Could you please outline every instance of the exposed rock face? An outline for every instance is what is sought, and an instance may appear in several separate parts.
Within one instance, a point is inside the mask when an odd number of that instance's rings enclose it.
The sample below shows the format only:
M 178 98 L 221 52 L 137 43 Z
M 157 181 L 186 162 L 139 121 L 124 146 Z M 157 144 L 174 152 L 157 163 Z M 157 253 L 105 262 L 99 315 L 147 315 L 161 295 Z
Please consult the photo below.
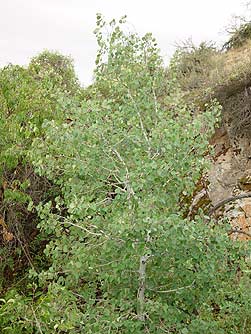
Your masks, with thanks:
M 233 225 L 233 230 L 232 237 L 235 239 L 243 240 L 247 240 L 251 239 L 251 199 L 243 199 L 236 203 L 235 204 L 235 208 L 232 209 L 232 218 L 230 215 L 231 222 L 232 227 Z
M 221 201 L 230 197 L 239 195 L 251 191 L 251 101 L 245 96 L 245 103 L 235 95 L 239 104 L 230 103 L 234 110 L 231 109 L 228 100 L 224 107 L 226 112 L 223 115 L 223 124 L 221 128 L 217 129 L 211 143 L 215 149 L 215 154 L 211 168 L 208 174 L 209 185 L 208 190 L 208 194 L 213 206 Z M 216 215 L 221 215 L 229 219 L 233 229 L 231 237 L 240 240 L 247 240 L 251 239 L 251 197 L 231 201 L 220 208 L 216 211 Z M 242 111 L 237 117 L 237 109 Z M 235 98 L 231 97 L 231 102 Z M 230 107 L 230 111 L 225 109 Z

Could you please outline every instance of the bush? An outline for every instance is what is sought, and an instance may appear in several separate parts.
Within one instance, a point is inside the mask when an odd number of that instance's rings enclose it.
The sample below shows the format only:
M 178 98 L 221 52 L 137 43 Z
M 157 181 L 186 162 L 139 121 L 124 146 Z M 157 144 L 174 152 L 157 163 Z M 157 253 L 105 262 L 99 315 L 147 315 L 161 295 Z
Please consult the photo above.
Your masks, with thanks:
M 0 269 L 2 275 L 0 288 L 5 289 L 15 283 L 18 277 L 24 277 L 28 268 L 35 265 L 37 254 L 41 254 L 45 240 L 39 234 L 37 227 L 38 218 L 34 209 L 28 209 L 32 204 L 36 205 L 41 201 L 52 197 L 58 191 L 53 188 L 52 182 L 48 182 L 44 177 L 40 177 L 34 173 L 33 167 L 28 160 L 27 154 L 35 137 L 44 137 L 44 131 L 42 125 L 45 119 L 49 120 L 53 119 L 57 120 L 59 124 L 64 122 L 69 116 L 66 100 L 69 96 L 69 92 L 64 92 L 60 79 L 64 80 L 69 77 L 77 84 L 74 80 L 73 69 L 69 60 L 63 56 L 46 52 L 33 59 L 28 69 L 15 65 L 9 65 L 0 70 L 0 104 L 1 108 L 0 117 L 0 227 L 1 233 L 0 237 L 1 251 L 2 256 L 10 260 L 1 262 Z M 45 58 L 51 61 L 57 59 L 63 63 L 60 74 L 50 71 L 47 63 L 42 62 Z M 75 93 L 71 92 L 71 101 L 77 101 L 79 86 L 75 86 Z M 41 74 L 39 80 L 34 73 L 35 63 Z M 61 102 L 64 95 L 64 104 Z M 35 238 L 40 238 L 38 242 Z
M 239 25 L 241 26 L 234 27 L 230 32 L 229 30 L 230 37 L 228 41 L 224 43 L 223 48 L 223 50 L 229 50 L 238 48 L 243 46 L 247 41 L 251 39 L 251 22 L 246 22 L 241 24 Z

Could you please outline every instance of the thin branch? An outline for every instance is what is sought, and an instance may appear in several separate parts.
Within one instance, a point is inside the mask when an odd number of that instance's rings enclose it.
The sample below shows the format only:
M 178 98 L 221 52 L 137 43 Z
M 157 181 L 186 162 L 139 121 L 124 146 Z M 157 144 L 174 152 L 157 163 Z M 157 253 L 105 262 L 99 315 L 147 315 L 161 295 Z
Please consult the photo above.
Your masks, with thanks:
M 159 293 L 170 293 L 175 292 L 186 289 L 193 287 L 193 286 L 195 282 L 194 280 L 190 285 L 174 289 L 166 290 L 161 290 L 149 289 L 148 287 L 148 290 L 153 291 Z
M 37 327 L 40 334 L 43 334 L 41 327 L 40 322 L 39 322 L 34 309 L 32 305 L 31 306 L 32 312 L 34 316 L 36 324 L 37 324 Z
M 65 220 L 62 222 L 59 223 L 69 224 L 70 225 L 78 228 L 85 231 L 86 232 L 91 235 L 97 236 L 101 236 L 105 235 L 101 233 L 97 233 L 89 231 L 89 230 L 82 226 Z
M 63 221 L 59 221 L 60 224 L 67 224 L 71 226 L 73 226 L 82 230 L 91 235 L 99 237 L 101 236 L 105 237 L 105 238 L 110 240 L 114 240 L 118 242 L 127 242 L 124 240 L 119 238 L 115 238 L 111 236 L 106 234 L 103 230 L 100 229 L 96 226 L 92 224 L 89 224 L 90 227 L 98 230 L 100 232 L 93 232 L 82 226 L 69 221 L 64 218 L 63 216 L 57 215 L 59 217 L 64 219 Z
M 158 112 L 159 114 L 158 107 L 158 103 L 156 94 L 155 89 L 155 78 L 153 81 L 152 93 L 153 91 L 154 104 L 155 108 L 156 118 L 155 125 L 157 125 L 158 119 Z
M 151 147 L 150 142 L 147 135 L 146 131 L 144 127 L 143 121 L 141 115 L 141 114 L 135 101 L 130 91 L 130 89 L 128 89 L 128 93 L 133 103 L 137 114 L 140 122 L 140 126 L 144 137 L 147 143 L 148 147 L 149 154 L 151 151 Z
M 236 233 L 243 234 L 251 238 L 251 234 L 247 232 L 240 230 L 234 229 L 230 231 L 229 234 L 230 235 Z
M 236 200 L 245 198 L 249 198 L 251 197 L 251 193 L 249 192 L 250 193 L 246 193 L 235 196 L 232 196 L 221 201 L 217 203 L 214 207 L 210 209 L 209 214 L 210 215 L 211 215 L 218 209 L 222 206 L 230 202 L 236 201 Z
M 126 178 L 125 185 L 129 195 L 129 199 L 130 197 L 130 196 L 135 194 L 133 189 L 130 184 L 130 180 L 128 167 L 127 166 L 125 162 L 118 151 L 117 150 L 113 148 L 112 150 L 113 154 L 114 152 L 118 158 L 124 166 L 126 170 Z

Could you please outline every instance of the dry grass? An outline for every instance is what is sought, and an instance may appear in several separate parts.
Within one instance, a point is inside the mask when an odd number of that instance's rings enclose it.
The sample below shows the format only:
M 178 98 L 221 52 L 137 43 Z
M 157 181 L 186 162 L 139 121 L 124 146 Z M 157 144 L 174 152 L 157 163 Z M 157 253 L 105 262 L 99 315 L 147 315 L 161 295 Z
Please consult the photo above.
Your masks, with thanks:
M 190 66 L 189 71 L 184 73 L 180 73 L 179 78 L 183 90 L 189 102 L 195 105 L 201 110 L 206 102 L 213 98 L 217 98 L 223 105 L 225 100 L 232 96 L 241 92 L 251 93 L 251 41 L 247 41 L 247 43 L 240 48 L 222 52 L 218 51 L 212 52 L 198 60 L 196 59 L 197 64 L 194 68 Z M 189 57 L 193 57 L 192 53 Z

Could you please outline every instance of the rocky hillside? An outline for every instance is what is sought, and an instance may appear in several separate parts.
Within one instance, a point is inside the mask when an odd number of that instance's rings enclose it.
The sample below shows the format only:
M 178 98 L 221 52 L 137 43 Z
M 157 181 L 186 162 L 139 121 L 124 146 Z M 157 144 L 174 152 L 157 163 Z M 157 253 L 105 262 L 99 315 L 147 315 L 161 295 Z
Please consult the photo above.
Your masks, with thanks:
M 190 210 L 191 212 L 210 203 L 211 207 L 210 215 L 217 219 L 221 217 L 229 218 L 233 229 L 230 233 L 232 238 L 242 240 L 251 240 L 251 111 L 251 43 L 248 35 L 247 38 L 235 43 L 233 38 L 226 44 L 227 48 L 220 51 L 209 44 L 203 43 L 197 48 L 192 45 L 180 49 L 177 54 L 179 61 L 179 75 L 186 98 L 193 106 L 196 113 L 203 112 L 205 104 L 211 99 L 216 98 L 222 106 L 221 119 L 211 140 L 214 151 L 213 158 L 210 158 L 211 166 L 203 186 L 200 186 L 194 196 Z

